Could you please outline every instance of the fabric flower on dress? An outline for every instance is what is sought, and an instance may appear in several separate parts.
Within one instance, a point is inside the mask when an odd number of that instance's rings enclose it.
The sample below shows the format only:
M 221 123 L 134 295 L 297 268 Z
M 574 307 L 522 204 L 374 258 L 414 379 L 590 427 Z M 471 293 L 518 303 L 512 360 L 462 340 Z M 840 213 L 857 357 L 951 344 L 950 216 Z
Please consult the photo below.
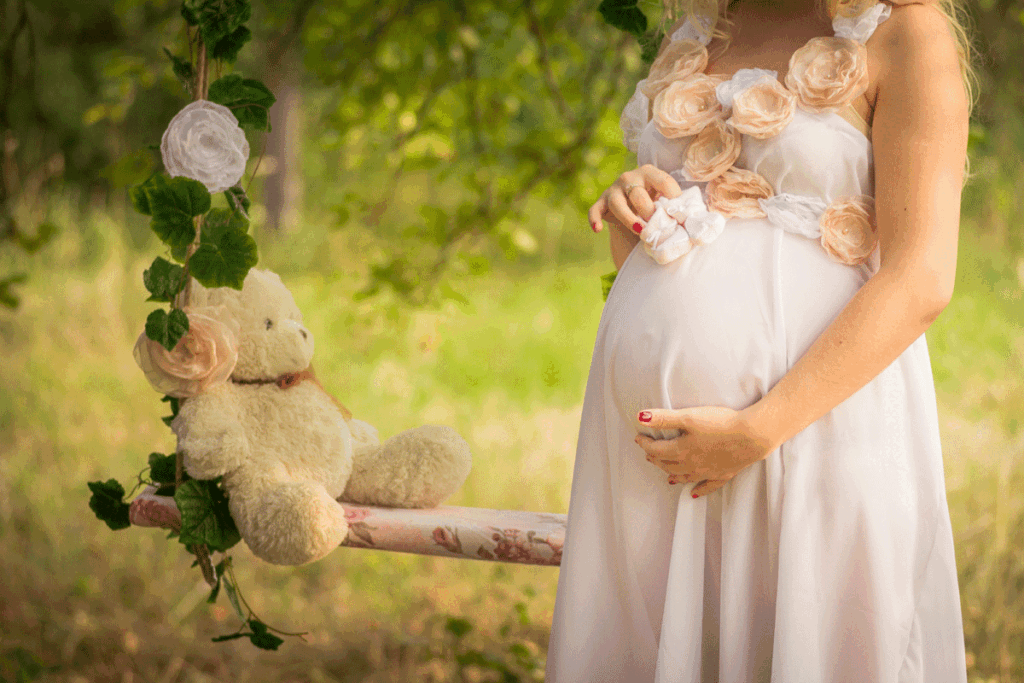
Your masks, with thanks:
M 726 217 L 747 218 L 763 218 L 767 215 L 757 200 L 770 198 L 775 192 L 767 180 L 756 172 L 733 167 L 709 182 L 706 189 L 708 207 Z
M 820 198 L 786 193 L 782 193 L 765 199 L 759 199 L 758 203 L 768 219 L 772 224 L 785 230 L 812 239 L 820 238 L 821 234 L 819 222 L 821 216 L 827 208 L 826 202 Z
M 244 173 L 250 151 L 248 142 L 233 113 L 225 106 L 205 100 L 198 100 L 187 105 L 173 118 L 162 136 L 161 153 L 164 166 L 171 177 L 183 176 L 201 182 L 211 194 L 224 191 L 238 183 Z
M 693 40 L 705 46 L 710 43 L 712 38 L 713 26 L 716 21 L 714 17 L 706 16 L 688 18 L 670 37 L 670 41 L 689 40 Z
M 653 121 L 656 128 L 667 138 L 675 138 L 695 135 L 705 128 L 712 120 L 724 118 L 724 111 L 716 95 L 716 89 L 721 81 L 720 77 L 713 77 L 703 74 L 694 74 L 684 79 L 675 81 L 661 92 L 654 100 L 653 113 Z
M 155 390 L 161 393 L 177 398 L 187 398 L 200 394 L 211 386 L 225 381 L 230 377 L 238 359 L 238 325 L 224 307 L 203 307 L 194 309 L 184 308 L 189 320 L 189 330 L 179 341 L 173 351 L 168 351 L 159 342 L 152 340 L 143 332 L 139 337 L 133 351 L 134 358 Z
M 777 72 L 760 69 L 741 69 L 730 80 L 717 85 L 716 93 L 720 103 L 725 107 L 731 108 L 731 115 L 725 122 L 740 132 L 759 139 L 764 139 L 776 136 L 791 122 L 795 114 L 796 96 L 778 81 Z
M 709 211 L 703 200 L 700 188 L 693 185 L 676 198 L 659 197 L 655 202 L 655 211 L 640 234 L 646 252 L 658 263 L 663 265 L 673 261 L 690 251 L 693 246 L 710 243 L 720 235 L 725 226 L 725 216 Z
M 866 263 L 874 251 L 878 241 L 875 214 L 874 199 L 868 195 L 861 195 L 831 204 L 820 217 L 821 243 L 829 257 L 840 263 L 851 265 Z
M 842 17 L 846 18 L 859 16 L 879 3 L 878 0 L 836 0 L 833 14 L 833 23 L 835 18 Z
M 643 87 L 643 92 L 648 98 L 653 99 L 673 82 L 680 80 L 701 72 L 706 68 L 709 56 L 705 47 L 698 41 L 684 39 L 670 42 L 652 64 Z
M 624 135 L 624 144 L 630 152 L 637 153 L 641 137 L 648 121 L 649 107 L 649 100 L 642 90 L 645 80 L 641 80 L 637 85 L 633 95 L 623 110 L 620 119 L 620 127 Z
M 867 51 L 863 44 L 849 38 L 835 37 L 817 37 L 811 39 L 793 54 L 789 63 L 789 70 L 785 78 L 785 85 L 798 97 L 798 106 L 812 113 L 836 112 L 847 106 L 868 89 Z
M 720 175 L 738 159 L 741 151 L 741 137 L 739 132 L 727 126 L 721 118 L 715 118 L 694 137 L 686 151 L 685 160 L 682 171 L 687 181 L 708 181 Z
M 866 0 L 852 0 L 847 3 L 841 3 L 837 15 L 833 20 L 833 30 L 836 37 L 850 39 L 862 44 L 866 42 L 880 23 L 886 20 L 891 14 L 892 8 L 888 5 L 878 2 L 866 2 Z

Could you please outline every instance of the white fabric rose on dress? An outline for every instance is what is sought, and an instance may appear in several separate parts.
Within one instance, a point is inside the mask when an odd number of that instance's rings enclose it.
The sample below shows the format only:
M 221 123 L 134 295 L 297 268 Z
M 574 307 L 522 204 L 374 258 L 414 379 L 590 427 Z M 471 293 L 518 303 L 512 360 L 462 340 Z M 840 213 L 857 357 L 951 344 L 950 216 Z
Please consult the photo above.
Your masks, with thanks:
M 877 245 L 877 226 L 875 218 L 874 199 L 868 195 L 861 195 L 834 202 L 828 207 L 820 218 L 821 243 L 829 257 L 838 262 L 849 265 L 859 265 L 867 262 Z
M 706 189 L 709 208 L 727 217 L 746 218 L 762 218 L 767 215 L 757 200 L 770 198 L 775 193 L 770 183 L 758 173 L 733 167 L 709 182 Z
M 778 135 L 794 118 L 796 106 L 796 96 L 778 81 L 776 72 L 757 69 L 742 70 L 730 81 L 719 85 L 715 90 L 719 100 L 725 107 L 731 107 L 732 114 L 725 122 L 741 133 L 760 139 L 766 139 Z M 738 83 L 736 76 L 741 76 L 741 72 L 753 72 L 743 73 Z
M 716 95 L 716 89 L 720 81 L 719 77 L 714 77 L 703 74 L 694 74 L 684 79 L 676 81 L 660 92 L 654 100 L 653 113 L 653 121 L 656 128 L 667 138 L 677 138 L 695 135 L 705 128 L 712 120 L 724 118 L 724 111 Z
M 827 206 L 825 201 L 817 197 L 798 195 L 787 193 L 782 193 L 765 199 L 759 199 L 758 204 L 765 213 L 767 218 L 772 224 L 789 232 L 803 236 L 810 239 L 818 239 L 821 235 L 819 221 Z
M 164 133 L 161 142 L 161 153 L 164 165 L 171 177 L 183 176 L 201 182 L 211 194 L 224 191 L 238 183 L 244 173 L 250 150 L 245 135 L 232 112 L 225 106 L 205 100 L 198 100 L 187 105 L 173 118 Z
M 708 211 L 699 187 L 693 186 L 685 190 L 676 198 L 659 197 L 655 202 L 655 211 L 640 234 L 646 252 L 658 263 L 663 265 L 677 259 L 691 250 L 693 246 L 710 243 L 720 235 L 725 226 L 725 217 L 717 213 Z
M 648 121 L 649 107 L 649 100 L 642 90 L 645 80 L 641 80 L 637 85 L 633 95 L 623 110 L 620 119 L 620 127 L 624 135 L 624 144 L 628 150 L 634 153 L 638 152 L 641 137 Z
M 866 42 L 880 23 L 886 20 L 891 14 L 892 9 L 889 5 L 872 0 L 848 0 L 839 4 L 836 16 L 833 20 L 834 36 L 850 39 L 862 44 Z
M 691 40 L 695 41 L 705 46 L 710 43 L 712 36 L 713 28 L 716 18 L 709 16 L 697 16 L 692 18 L 687 18 L 681 26 L 670 37 L 670 41 Z
M 690 181 L 708 181 L 720 175 L 737 160 L 741 152 L 741 136 L 739 132 L 727 126 L 721 118 L 715 118 L 696 135 L 687 148 L 683 169 L 684 177 Z
M 702 71 L 706 68 L 708 61 L 708 52 L 702 44 L 693 40 L 677 40 L 670 43 L 651 65 L 648 76 L 644 81 L 643 92 L 649 98 L 653 99 L 673 82 L 689 77 Z
M 868 83 L 867 50 L 863 44 L 848 38 L 822 36 L 811 39 L 793 54 L 789 63 L 789 70 L 785 78 L 785 86 L 797 95 L 799 107 L 813 113 L 837 112 L 847 106 L 867 90 Z
M 189 330 L 178 342 L 173 351 L 168 351 L 162 344 L 147 337 L 144 331 L 139 337 L 133 351 L 134 358 L 155 390 L 161 393 L 177 398 L 186 398 L 198 395 L 213 385 L 226 381 L 232 373 L 238 359 L 238 325 L 224 307 L 184 308 L 189 320 Z

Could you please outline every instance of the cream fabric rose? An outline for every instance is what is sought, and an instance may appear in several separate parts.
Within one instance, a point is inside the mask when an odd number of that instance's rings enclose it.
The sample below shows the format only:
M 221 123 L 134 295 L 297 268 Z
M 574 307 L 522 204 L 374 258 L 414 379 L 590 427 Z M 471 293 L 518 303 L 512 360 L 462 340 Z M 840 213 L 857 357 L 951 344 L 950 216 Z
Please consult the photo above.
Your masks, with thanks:
M 211 194 L 221 192 L 238 183 L 244 173 L 250 150 L 245 135 L 231 111 L 225 106 L 205 100 L 198 100 L 187 105 L 173 118 L 164 133 L 161 142 L 161 153 L 164 165 L 171 177 L 183 176 L 201 182 Z
M 741 151 L 741 138 L 740 133 L 727 126 L 721 118 L 715 118 L 702 130 L 694 138 L 687 149 L 683 169 L 684 176 L 689 181 L 707 182 L 720 175 L 736 161 Z
M 795 114 L 796 104 L 796 96 L 782 85 L 774 75 L 770 77 L 763 77 L 745 89 L 737 93 L 731 98 L 732 114 L 725 122 L 739 132 L 760 139 L 764 139 L 776 136 L 791 122 Z
M 187 398 L 200 394 L 211 386 L 226 381 L 230 376 L 238 359 L 238 325 L 224 307 L 184 308 L 189 320 L 189 330 L 179 341 L 173 351 L 168 352 L 160 343 L 150 339 L 143 332 L 138 339 L 133 354 L 136 361 L 155 390 L 161 393 L 178 398 Z
M 648 121 L 649 109 L 649 100 L 642 90 L 645 81 L 641 80 L 637 85 L 633 95 L 623 110 L 620 119 L 620 128 L 623 132 L 624 138 L 624 144 L 628 150 L 634 153 L 638 152 L 641 137 Z
M 877 244 L 877 227 L 875 218 L 874 199 L 868 195 L 861 195 L 834 202 L 828 206 L 820 218 L 821 243 L 829 257 L 838 262 L 849 265 L 858 265 L 868 261 Z
M 866 91 L 868 84 L 867 53 L 863 44 L 849 38 L 831 37 L 817 37 L 811 39 L 792 55 L 784 84 L 798 97 L 798 105 L 805 110 L 815 113 L 835 112 L 845 107 Z
M 763 218 L 767 216 L 757 200 L 770 198 L 774 193 L 772 186 L 764 177 L 752 171 L 736 168 L 731 168 L 709 182 L 706 189 L 709 208 L 727 217 L 746 218 Z
M 708 53 L 706 47 L 696 40 L 683 39 L 672 41 L 654 61 L 651 66 L 643 87 L 644 95 L 653 100 L 672 83 L 703 71 L 706 67 L 708 62 Z
M 714 119 L 724 117 L 724 111 L 716 95 L 717 79 L 703 74 L 694 74 L 682 80 L 675 81 L 661 92 L 654 100 L 653 119 L 655 127 L 667 138 L 676 138 L 696 135 Z

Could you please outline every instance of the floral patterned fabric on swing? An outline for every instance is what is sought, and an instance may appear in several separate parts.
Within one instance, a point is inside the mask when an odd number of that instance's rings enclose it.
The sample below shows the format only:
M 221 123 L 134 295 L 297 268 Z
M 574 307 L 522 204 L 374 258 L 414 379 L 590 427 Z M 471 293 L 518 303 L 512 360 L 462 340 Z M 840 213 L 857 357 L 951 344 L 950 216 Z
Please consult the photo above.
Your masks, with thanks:
M 762 69 L 741 69 L 731 78 L 706 73 L 706 31 L 687 23 L 659 58 L 623 113 L 625 138 L 640 160 L 675 175 L 684 192 L 673 200 L 662 199 L 611 286 L 598 329 L 583 407 L 545 681 L 549 683 L 936 683 L 966 683 L 965 651 L 952 532 L 946 500 L 938 417 L 927 342 L 923 335 L 867 385 L 777 449 L 707 496 L 691 499 L 692 484 L 672 485 L 634 441 L 638 430 L 658 439 L 679 434 L 640 426 L 635 417 L 641 409 L 722 406 L 739 411 L 755 403 L 780 381 L 877 271 L 872 144 L 849 105 L 866 87 L 865 41 L 893 9 L 874 0 L 844 2 L 833 24 L 836 36 L 814 38 L 794 54 L 784 82 Z

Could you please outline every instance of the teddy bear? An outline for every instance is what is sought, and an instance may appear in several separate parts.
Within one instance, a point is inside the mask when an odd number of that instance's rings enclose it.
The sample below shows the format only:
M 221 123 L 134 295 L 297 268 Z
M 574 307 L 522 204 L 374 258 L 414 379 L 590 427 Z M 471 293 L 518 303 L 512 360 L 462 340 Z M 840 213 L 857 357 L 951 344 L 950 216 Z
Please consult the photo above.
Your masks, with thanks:
M 251 269 L 241 289 L 193 287 L 191 307 L 218 311 L 237 325 L 238 357 L 228 381 L 220 382 L 183 401 L 172 425 L 187 474 L 196 479 L 212 479 L 222 475 L 230 511 L 243 539 L 255 555 L 268 562 L 281 565 L 299 565 L 321 559 L 344 541 L 349 528 L 339 501 L 390 507 L 420 508 L 437 506 L 463 485 L 472 464 L 468 445 L 453 428 L 433 425 L 420 426 L 395 435 L 382 444 L 374 427 L 356 418 L 321 387 L 310 367 L 315 344 L 292 295 L 276 273 Z

